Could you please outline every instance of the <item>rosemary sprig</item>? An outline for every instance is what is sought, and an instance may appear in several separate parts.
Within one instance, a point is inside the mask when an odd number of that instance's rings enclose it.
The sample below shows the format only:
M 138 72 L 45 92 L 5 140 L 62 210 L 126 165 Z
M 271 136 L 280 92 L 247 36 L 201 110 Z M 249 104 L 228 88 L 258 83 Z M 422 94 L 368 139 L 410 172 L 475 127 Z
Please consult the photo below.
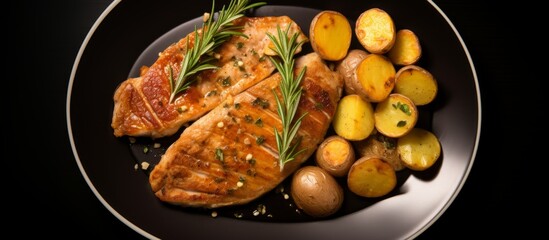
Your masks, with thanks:
M 275 47 L 274 51 L 280 58 L 279 60 L 269 56 L 271 61 L 282 76 L 280 87 L 282 99 L 279 99 L 278 95 L 273 91 L 277 104 L 277 110 L 282 122 L 282 133 L 274 128 L 276 141 L 279 152 L 279 162 L 280 170 L 282 171 L 286 163 L 296 159 L 294 158 L 306 149 L 297 150 L 302 138 L 298 138 L 294 141 L 300 126 L 303 118 L 307 113 L 305 113 L 294 121 L 302 91 L 300 83 L 306 71 L 306 65 L 296 77 L 294 77 L 294 55 L 297 50 L 305 41 L 297 41 L 299 34 L 295 32 L 290 38 L 288 35 L 291 25 L 290 23 L 284 32 L 277 26 L 278 34 L 278 39 L 269 33 L 268 35 Z
M 219 12 L 216 20 L 214 22 L 214 10 L 215 0 L 212 5 L 210 16 L 202 26 L 202 32 L 200 35 L 195 26 L 194 35 L 195 39 L 194 46 L 188 50 L 189 42 L 189 38 L 187 38 L 187 47 L 184 59 L 181 63 L 180 72 L 176 79 L 173 79 L 171 66 L 169 67 L 170 75 L 169 77 L 171 89 L 170 104 L 177 94 L 189 88 L 192 83 L 195 79 L 190 79 L 191 76 L 201 71 L 209 69 L 214 69 L 219 68 L 212 64 L 215 58 L 208 56 L 215 48 L 227 40 L 232 36 L 241 36 L 247 38 L 247 36 L 238 30 L 243 27 L 233 25 L 233 21 L 243 16 L 243 12 L 249 9 L 267 4 L 263 2 L 254 3 L 248 5 L 249 0 L 232 0 L 227 7 L 223 6 Z

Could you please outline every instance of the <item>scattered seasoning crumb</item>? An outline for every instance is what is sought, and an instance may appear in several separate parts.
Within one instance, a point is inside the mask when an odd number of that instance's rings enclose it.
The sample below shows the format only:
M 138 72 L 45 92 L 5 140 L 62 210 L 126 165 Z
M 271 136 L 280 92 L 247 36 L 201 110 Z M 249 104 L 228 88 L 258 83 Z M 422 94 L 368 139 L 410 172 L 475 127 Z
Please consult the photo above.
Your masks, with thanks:
M 134 143 L 136 142 L 136 138 L 132 137 L 129 137 L 129 142 L 133 144 Z
M 143 149 L 143 153 L 145 153 L 145 154 L 149 152 L 149 149 L 146 145 Z
M 153 148 L 160 148 L 161 144 L 159 143 L 154 143 Z
M 289 199 L 289 195 L 285 193 L 284 195 L 283 193 L 284 199 L 287 199 L 285 200 Z
M 239 187 L 239 188 L 243 186 L 244 184 L 244 183 L 240 181 L 238 182 L 237 183 L 237 187 Z
M 214 56 L 215 59 L 220 59 L 221 57 L 222 56 L 218 53 L 215 53 Z
M 219 128 L 223 128 L 224 127 L 224 123 L 221 121 L 217 123 L 217 127 Z
M 250 161 L 253 157 L 254 156 L 250 153 L 249 152 L 246 156 L 246 160 Z
M 150 164 L 147 162 L 142 162 L 141 165 L 141 169 L 143 170 L 147 170 Z
M 246 145 L 250 145 L 251 143 L 249 138 L 245 138 L 244 140 L 244 144 Z
M 272 218 L 273 217 L 272 214 L 268 214 L 267 217 Z
M 182 106 L 180 107 L 176 110 L 180 113 L 186 112 L 188 109 L 188 107 L 186 106 Z
M 216 211 L 213 211 L 211 214 L 212 217 L 215 218 L 219 215 L 218 214 Z
M 238 66 L 243 66 L 244 65 L 243 61 L 239 60 L 237 63 Z
M 207 22 L 210 16 L 210 13 L 206 12 L 205 12 L 203 16 L 203 22 Z
M 234 213 L 234 216 L 237 218 L 242 218 L 243 217 L 243 213 Z
M 259 211 L 258 210 L 254 210 L 253 213 L 254 216 L 258 216 L 259 215 Z
M 137 162 L 134 166 L 134 169 L 137 170 L 138 170 L 138 166 Z

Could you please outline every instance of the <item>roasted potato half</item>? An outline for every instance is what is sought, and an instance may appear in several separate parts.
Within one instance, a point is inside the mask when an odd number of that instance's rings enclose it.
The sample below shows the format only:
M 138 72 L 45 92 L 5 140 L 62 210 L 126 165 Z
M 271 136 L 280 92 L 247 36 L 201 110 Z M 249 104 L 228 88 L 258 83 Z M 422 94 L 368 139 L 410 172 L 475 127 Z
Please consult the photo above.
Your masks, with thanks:
M 349 172 L 347 179 L 348 188 L 352 192 L 360 196 L 367 197 L 380 197 L 385 195 L 392 191 L 396 187 L 397 179 L 395 171 L 393 167 L 382 159 L 374 157 L 362 157 L 353 164 Z
M 418 117 L 418 111 L 412 100 L 404 95 L 396 93 L 393 93 L 385 100 L 377 104 L 374 112 L 375 124 L 376 130 L 382 134 L 389 137 L 396 138 L 403 136 L 415 127 Z
M 371 102 L 379 102 L 384 100 L 392 91 L 394 87 L 395 76 L 396 74 L 395 68 L 391 61 L 385 56 L 377 54 L 369 54 L 362 60 L 356 68 L 354 77 L 351 81 L 345 82 L 348 87 L 354 89 L 358 95 Z
M 317 14 L 313 19 L 310 26 L 309 34 L 313 50 L 320 55 L 320 58 L 331 61 L 337 61 L 343 59 L 347 54 L 351 43 L 352 35 L 352 31 L 351 26 L 347 18 L 342 14 L 338 12 L 329 10 L 324 10 Z
M 339 102 L 332 122 L 333 128 L 336 134 L 348 140 L 353 141 L 363 140 L 369 136 L 374 129 L 375 125 L 374 118 L 374 112 L 372 104 L 355 94 L 343 96 Z
M 368 52 L 378 54 L 383 54 L 389 51 L 393 46 L 396 40 L 396 29 L 392 18 L 387 12 L 379 8 L 372 8 L 363 12 L 358 18 L 356 22 L 355 31 L 356 36 L 360 42 Z
M 436 80 L 430 72 L 423 68 L 416 65 L 409 65 L 403 67 L 396 73 L 395 82 L 394 92 L 402 94 L 406 96 L 412 100 L 416 106 L 420 106 L 425 105 L 432 102 L 435 98 L 437 94 L 438 90 L 438 85 Z
M 399 156 L 397 149 L 397 139 L 388 137 L 375 131 L 367 139 L 360 141 L 353 141 L 352 143 L 357 154 L 357 158 L 368 157 L 377 157 L 382 159 L 391 165 L 395 170 L 395 171 L 399 171 L 406 168 Z
M 292 198 L 299 209 L 303 210 L 307 214 L 314 217 L 326 217 L 332 215 L 340 209 L 343 203 L 344 196 L 343 189 L 335 179 L 335 178 L 318 166 L 306 166 L 297 170 L 292 177 L 291 187 L 290 191 Z
M 412 31 L 408 29 L 400 29 L 396 34 L 396 39 L 395 43 L 387 55 L 395 65 L 403 66 L 406 65 L 415 64 L 420 58 L 422 54 L 422 49 L 418 38 L 416 34 Z
M 341 177 L 345 176 L 348 172 L 351 166 L 355 160 L 355 155 L 354 150 L 350 142 L 343 138 L 337 135 L 334 135 L 327 138 L 321 143 L 317 149 L 315 157 L 316 162 L 318 166 L 322 168 L 335 177 Z
M 401 159 L 405 166 L 413 170 L 422 171 L 431 167 L 439 158 L 441 154 L 441 146 L 439 141 L 435 134 L 427 130 L 419 128 L 414 128 L 407 134 L 399 138 L 397 142 L 397 149 Z

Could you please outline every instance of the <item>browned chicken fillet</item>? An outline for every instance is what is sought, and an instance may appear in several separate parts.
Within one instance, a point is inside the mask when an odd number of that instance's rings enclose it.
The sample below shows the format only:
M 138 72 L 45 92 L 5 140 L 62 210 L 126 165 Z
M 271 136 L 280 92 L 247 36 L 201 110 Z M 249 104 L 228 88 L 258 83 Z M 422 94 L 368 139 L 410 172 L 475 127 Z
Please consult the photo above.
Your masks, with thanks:
M 215 51 L 214 57 L 218 58 L 217 65 L 220 69 L 212 70 L 207 70 L 199 74 L 190 88 L 178 95 L 172 103 L 169 102 L 171 91 L 169 80 L 170 73 L 169 66 L 173 71 L 173 80 L 180 71 L 180 65 L 187 47 L 191 48 L 194 41 L 194 33 L 190 34 L 160 53 L 158 58 L 154 64 L 148 68 L 142 68 L 141 77 L 128 79 L 119 85 L 114 94 L 114 108 L 111 126 L 114 130 L 114 135 L 118 137 L 126 135 L 131 136 L 146 136 L 156 138 L 172 135 L 184 124 L 197 119 L 215 107 L 228 96 L 235 95 L 250 87 L 269 76 L 275 69 L 273 65 L 264 54 L 270 41 L 267 33 L 276 34 L 278 25 L 283 29 L 292 24 L 291 33 L 299 32 L 301 41 L 307 38 L 290 18 L 284 16 L 272 17 L 242 18 L 235 20 L 235 25 L 243 26 L 242 32 L 249 37 L 233 36 Z M 190 46 L 186 46 L 188 37 Z
M 234 97 L 229 97 L 225 101 L 184 130 L 179 139 L 171 145 L 151 173 L 149 179 L 153 191 L 160 200 L 177 205 L 196 207 L 215 208 L 224 206 L 245 204 L 272 190 L 309 158 L 323 139 L 329 127 L 341 94 L 343 83 L 342 77 L 338 73 L 331 71 L 316 53 L 310 53 L 296 60 L 296 72 L 307 65 L 306 73 L 302 81 L 303 93 L 298 108 L 297 116 L 308 113 L 302 122 L 298 135 L 302 140 L 299 149 L 307 149 L 293 161 L 286 164 L 281 172 L 278 161 L 278 152 L 273 128 L 282 129 L 280 118 L 277 113 L 273 89 L 280 95 L 279 88 L 281 76 L 277 73 Z

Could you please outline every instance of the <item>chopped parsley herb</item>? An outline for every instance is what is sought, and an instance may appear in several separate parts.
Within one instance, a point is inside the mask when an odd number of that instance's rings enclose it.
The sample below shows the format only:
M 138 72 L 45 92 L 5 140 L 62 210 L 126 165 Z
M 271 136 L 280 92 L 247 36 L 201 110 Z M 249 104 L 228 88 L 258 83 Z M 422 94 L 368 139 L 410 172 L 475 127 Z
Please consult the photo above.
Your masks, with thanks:
M 227 77 L 221 80 L 221 84 L 224 88 L 225 87 L 231 86 L 231 82 L 230 77 Z
M 255 121 L 255 125 L 260 126 L 258 127 L 263 127 L 263 123 L 261 118 L 259 118 Z
M 257 98 L 253 101 L 252 100 L 252 105 L 255 106 L 260 106 L 264 109 L 268 108 L 269 104 L 270 103 L 266 100 L 259 97 Z
M 237 42 L 236 46 L 237 44 L 237 49 L 241 49 L 244 45 L 245 44 L 241 42 Z
M 263 144 L 265 140 L 266 139 L 262 136 L 260 136 L 256 138 L 256 143 L 259 145 Z
M 388 149 L 395 149 L 396 145 L 396 143 L 395 139 L 387 137 L 381 134 L 377 134 L 376 137 L 376 139 L 380 142 L 382 142 L 384 146 Z
M 322 103 L 318 102 L 315 103 L 315 108 L 316 110 L 320 110 L 324 108 L 324 105 Z
M 250 51 L 253 55 L 257 55 L 258 53 L 254 50 L 256 49 L 251 48 L 253 49 L 250 49 Z
M 409 106 L 406 104 L 402 104 L 401 102 L 397 102 L 397 104 L 392 104 L 392 105 L 395 109 L 399 109 L 407 115 L 409 116 L 411 115 L 411 111 Z
M 397 123 L 397 127 L 404 127 L 406 125 L 406 121 L 404 120 L 402 120 Z
M 145 154 L 149 152 L 149 149 L 146 145 L 143 149 L 143 153 L 145 153 Z
M 259 62 L 262 62 L 266 60 L 266 56 L 264 55 L 259 58 Z
M 249 115 L 247 113 L 244 118 L 247 123 L 252 123 L 253 122 L 253 118 Z
M 215 158 L 220 161 L 223 162 L 224 162 L 224 157 L 223 152 L 220 148 L 216 148 L 215 153 Z
M 248 160 L 248 163 L 253 166 L 255 165 L 256 161 L 253 157 L 252 159 Z
M 247 180 L 242 176 L 239 177 L 239 182 L 244 182 Z
M 236 109 L 240 109 L 241 106 L 240 103 L 234 103 L 234 108 Z

